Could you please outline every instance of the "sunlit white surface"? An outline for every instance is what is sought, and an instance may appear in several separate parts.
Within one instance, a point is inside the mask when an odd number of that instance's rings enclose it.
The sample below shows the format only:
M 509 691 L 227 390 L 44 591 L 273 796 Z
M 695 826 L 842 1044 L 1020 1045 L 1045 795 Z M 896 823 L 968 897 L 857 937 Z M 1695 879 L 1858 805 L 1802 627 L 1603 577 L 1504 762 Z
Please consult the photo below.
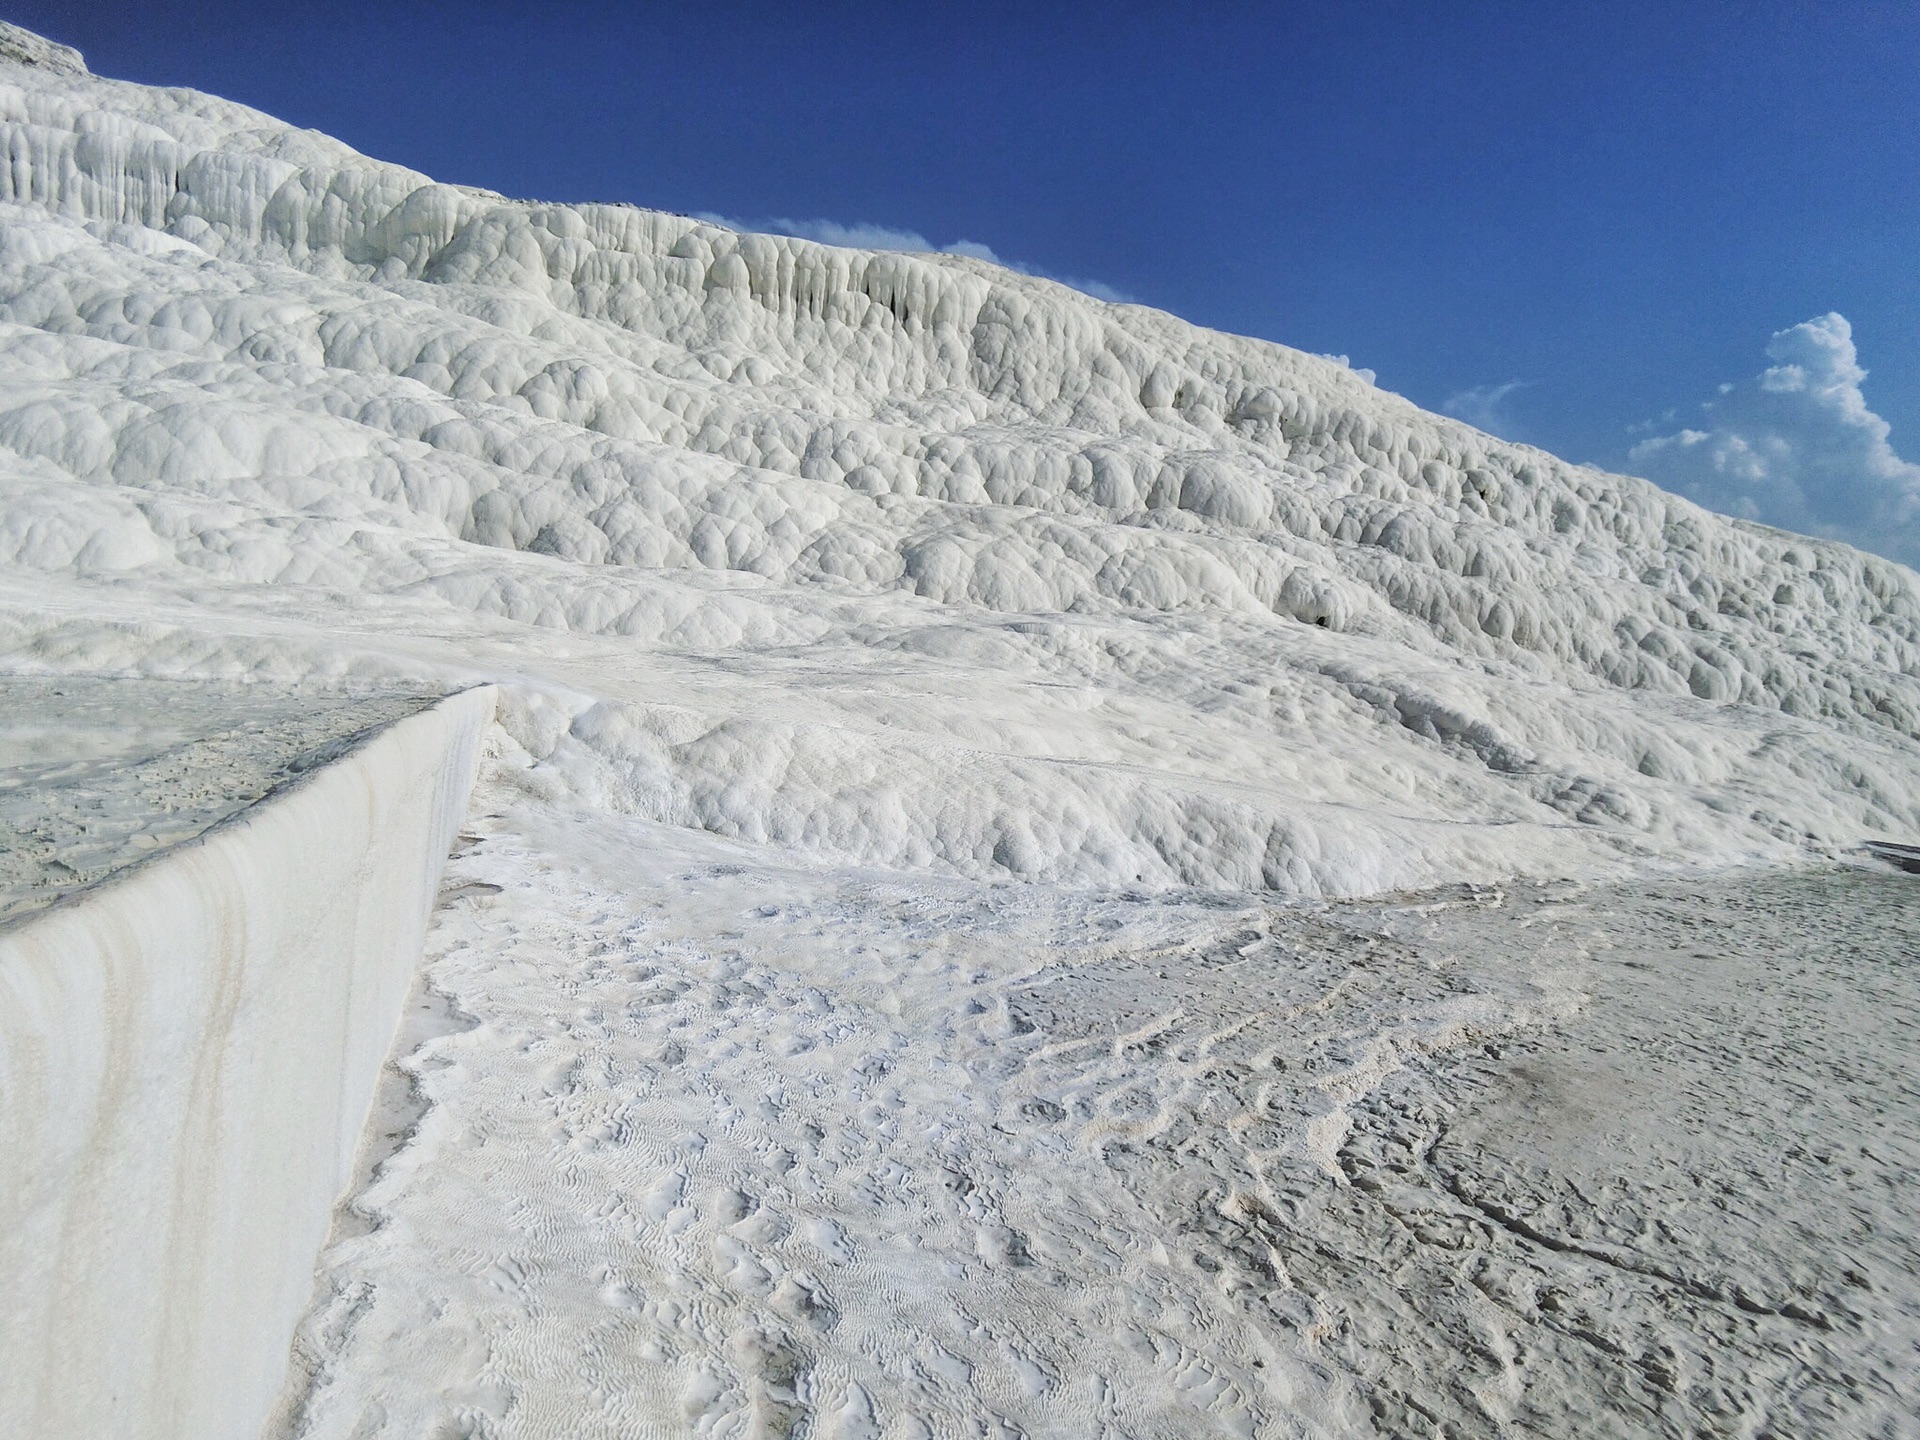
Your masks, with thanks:
M 839 1431 L 899 1435 L 1003 1424 L 1141 1433 L 1365 1433 L 1371 1340 L 1336 1354 L 1337 1302 L 1290 1297 L 1261 1234 L 1339 1189 L 1352 1109 L 1410 1064 L 1578 1009 L 1580 990 L 1522 942 L 1457 984 L 1424 953 L 1386 978 L 1311 957 L 1273 903 L 1531 877 L 1608 878 L 1698 863 L 1818 861 L 1866 837 L 1920 832 L 1920 581 L 1893 562 L 1714 515 L 1638 480 L 1582 468 L 1423 412 L 1335 361 L 1201 329 L 967 258 L 843 250 L 624 207 L 541 205 L 440 184 L 209 96 L 114 83 L 42 63 L 0 72 L 0 647 L 20 671 L 503 687 L 476 853 L 430 939 L 429 978 L 471 1026 L 401 1059 L 419 1071 L 465 1046 L 409 1128 L 328 1255 L 283 1422 L 308 1435 Z M 1046 1041 L 1104 1071 L 1041 1094 L 1016 1085 L 1009 987 L 1049 949 L 1090 945 L 1086 1002 L 1053 1013 Z M 1493 1311 L 1472 1343 L 1494 1357 L 1477 1416 L 1519 1414 L 1525 1360 Z M 1246 1137 L 1234 1163 L 1163 1144 L 1109 1186 L 1106 1144 L 1186 1129 Z M 1208 1030 L 1162 1056 L 1156 1036 L 1189 1011 L 1250 1048 L 1210 1090 Z M 1243 1260 L 1208 1270 L 1169 1228 L 1188 1202 Z M 1157 948 L 1255 967 L 1224 979 L 1156 964 Z M 1081 1144 L 1047 1140 L 1048 1105 L 1098 1132 Z M 1069 1089 L 1113 1089 L 1082 1116 Z

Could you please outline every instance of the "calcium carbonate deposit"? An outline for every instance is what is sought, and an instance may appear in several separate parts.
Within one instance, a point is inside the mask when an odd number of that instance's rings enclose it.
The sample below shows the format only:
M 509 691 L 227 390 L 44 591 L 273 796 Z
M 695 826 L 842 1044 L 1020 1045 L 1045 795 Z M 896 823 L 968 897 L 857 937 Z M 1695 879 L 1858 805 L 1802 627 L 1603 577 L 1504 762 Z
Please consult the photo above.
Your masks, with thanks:
M 74 53 L 9 28 L 0 49 L 0 654 L 12 675 L 407 697 L 494 682 L 501 720 L 364 1166 L 323 1262 L 276 1427 L 286 1436 L 1914 1434 L 1920 1280 L 1893 1191 L 1917 1150 L 1912 1080 L 1865 1079 L 1878 1157 L 1753 1209 L 1771 1170 L 1722 1162 L 1797 1132 L 1707 1126 L 1669 1155 L 1657 1104 L 1618 1164 L 1668 1176 L 1621 1200 L 1553 1150 L 1434 1148 L 1464 1097 L 1638 985 L 1605 932 L 1643 924 L 1634 886 L 1717 870 L 1762 886 L 1838 874 L 1803 942 L 1851 933 L 1876 967 L 1903 933 L 1875 918 L 1907 900 L 1834 863 L 1866 838 L 1920 838 L 1920 576 L 1860 551 L 1714 515 L 1640 480 L 1579 467 L 1420 410 L 1336 361 L 1206 330 L 957 255 L 868 254 L 616 205 L 550 206 L 442 184 L 214 97 L 92 78 Z M 1655 1049 L 1728 1032 L 1672 976 L 1638 1020 Z M 1803 1029 L 1726 1063 L 1847 1069 Z M 1728 1184 L 1720 1233 L 1671 1197 L 1677 1172 Z M 1872 1063 L 1912 1076 L 1910 1029 Z M 1746 982 L 1719 960 L 1704 1005 Z
M 346 752 L 378 728 L 426 705 L 419 695 L 258 686 L 232 682 L 77 675 L 0 676 L 0 924 L 32 912 L 200 835 Z

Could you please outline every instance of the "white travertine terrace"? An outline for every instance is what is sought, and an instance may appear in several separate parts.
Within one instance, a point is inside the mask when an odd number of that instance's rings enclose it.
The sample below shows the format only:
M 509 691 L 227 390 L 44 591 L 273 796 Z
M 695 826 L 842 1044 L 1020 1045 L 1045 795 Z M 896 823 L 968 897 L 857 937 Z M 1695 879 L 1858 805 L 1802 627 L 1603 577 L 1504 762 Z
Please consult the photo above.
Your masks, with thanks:
M 0 674 L 0 926 L 91 886 L 203 833 L 362 743 L 369 734 L 438 700 L 436 692 L 277 686 L 174 678 L 145 680 L 114 676 Z
M 465 692 L 396 722 L 351 752 L 196 840 L 0 932 L 0 1268 L 9 1298 L 0 1313 L 0 1434 L 56 1440 L 90 1437 L 249 1437 L 258 1434 L 281 1387 L 292 1330 L 310 1296 L 313 1259 L 350 1170 L 381 1062 L 392 1042 L 448 849 L 463 815 L 493 700 L 485 689 Z
M 537 204 L 442 184 L 215 97 L 93 78 L 76 55 L 0 28 L 0 664 L 17 676 L 334 686 L 414 695 L 488 684 L 499 699 L 470 845 L 429 934 L 423 983 L 471 1029 L 407 1040 L 386 1079 L 425 1109 L 337 1217 L 270 1433 L 305 1440 L 782 1433 L 1565 1434 L 1569 1416 L 1618 1418 L 1618 1433 L 1836 1433 L 1910 1410 L 1912 1273 L 1890 1202 L 1914 1172 L 1898 1134 L 1878 1140 L 1850 1255 L 1819 1249 L 1838 1181 L 1725 1096 L 1791 1097 L 1848 1022 L 1811 1024 L 1792 955 L 1769 961 L 1791 1046 L 1725 1020 L 1707 1048 L 1671 1044 L 1696 973 L 1725 990 L 1745 972 L 1680 959 L 1721 914 L 1835 948 L 1819 992 L 1886 1056 L 1900 1054 L 1898 984 L 1852 993 L 1854 958 L 1885 959 L 1891 903 L 1813 870 L 1802 895 L 1689 894 L 1686 867 L 1802 866 L 1872 838 L 1920 838 L 1920 576 L 1842 545 L 1766 529 L 1424 412 L 1341 364 L 962 258 L 839 249 L 615 205 Z M 1719 1077 L 1640 1099 L 1656 1201 L 1569 1200 L 1532 1173 L 1485 1176 L 1489 1210 L 1442 1186 L 1390 1212 L 1454 1113 L 1422 1090 L 1439 1058 L 1528 1039 L 1666 965 L 1605 1073 Z M 238 1313 L 156 1279 L 151 1196 L 76 1174 L 88 1131 L 6 1099 L 7 1146 L 116 1246 L 87 1291 L 165 1310 L 167 1343 L 214 1355 Z M 269 1094 L 246 1123 L 301 1152 L 299 1263 L 271 1279 L 283 1342 L 365 1093 L 347 1092 L 324 1135 L 287 1135 Z M 142 1392 L 181 1436 L 240 1435 L 273 1393 L 286 1347 L 245 1376 Z M 53 1343 L 55 1248 L 16 1225 L 0 1236 L 11 1296 L 0 1348 Z M 312 876 L 297 892 L 232 891 L 277 925 L 328 896 L 356 847 L 282 837 Z M 160 917 L 185 898 L 152 887 L 252 831 L 252 820 L 94 895 Z M 41 1064 L 48 1096 L 84 1095 L 112 1005 L 41 1030 L 92 1059 Z M 1829 1087 L 1834 1133 L 1903 1104 L 1878 1060 Z M 418 940 L 424 869 L 374 869 L 386 899 Z M 1652 958 L 1610 963 L 1585 887 L 1612 876 L 1599 909 Z M 1715 1218 L 1723 1180 L 1770 1193 L 1731 1229 Z M 3 942 L 91 923 L 91 900 L 59 906 Z M 219 1167 L 229 1151 L 182 1132 L 174 1154 Z M 387 1030 L 341 1062 L 366 1085 Z M 320 802 L 331 769 L 260 816 Z M 28 1400 L 7 1399 L 0 1429 L 36 1433 Z M 298 1048 L 297 1000 L 261 1011 Z M 1657 1118 L 1685 1103 L 1719 1118 L 1697 1131 Z M 1378 916 L 1308 902 L 1385 893 Z M 1506 1224 L 1505 1196 L 1539 1192 L 1541 1212 Z M 1659 870 L 1672 886 L 1641 906 L 1630 883 Z M 186 1072 L 156 1056 L 155 1095 Z
M 14 64 L 0 82 L 0 486 L 0 555 L 12 652 L 159 668 L 316 671 L 353 665 L 520 677 L 548 697 L 515 730 L 552 785 L 642 815 L 879 862 L 1026 878 L 1350 892 L 1528 867 L 1587 867 L 1623 856 L 1788 855 L 1919 824 L 1920 603 L 1911 571 L 1853 550 L 1714 516 L 1640 481 L 1577 467 L 1421 411 L 1329 360 L 1197 328 L 957 256 L 870 255 L 618 206 L 534 205 L 440 184 L 214 98 Z M 93 621 L 138 595 L 145 632 Z M 163 596 L 197 639 L 158 637 Z

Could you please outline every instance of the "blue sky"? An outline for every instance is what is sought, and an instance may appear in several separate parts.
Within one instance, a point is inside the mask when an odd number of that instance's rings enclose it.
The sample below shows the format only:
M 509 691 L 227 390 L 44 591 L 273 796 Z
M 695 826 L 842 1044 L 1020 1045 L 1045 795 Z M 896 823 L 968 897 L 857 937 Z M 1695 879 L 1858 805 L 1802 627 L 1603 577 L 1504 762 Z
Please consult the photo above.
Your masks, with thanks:
M 1852 393 L 1888 431 L 1888 453 L 1920 451 L 1920 5 L 1726 4 L 966 5 L 355 5 L 104 4 L 12 3 L 8 17 L 82 48 L 97 73 L 215 90 L 447 180 L 538 198 L 622 200 L 684 212 L 888 230 L 978 246 L 1042 272 L 1108 288 L 1206 324 L 1350 357 L 1388 388 L 1576 459 L 1653 471 L 1696 492 L 1729 476 L 1699 469 L 1727 447 L 1648 441 L 1742 424 L 1718 387 L 1763 386 L 1776 336 L 1831 313 L 1846 317 Z M 1825 523 L 1817 476 L 1803 522 Z

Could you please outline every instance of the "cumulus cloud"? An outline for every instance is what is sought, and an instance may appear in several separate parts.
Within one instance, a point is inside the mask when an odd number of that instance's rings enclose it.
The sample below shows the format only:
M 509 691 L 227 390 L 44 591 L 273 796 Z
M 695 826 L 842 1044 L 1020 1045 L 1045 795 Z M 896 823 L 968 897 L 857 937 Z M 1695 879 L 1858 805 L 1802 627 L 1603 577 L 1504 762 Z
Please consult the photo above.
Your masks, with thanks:
M 872 250 L 961 255 L 1066 285 L 1097 299 L 1113 303 L 1137 303 L 1132 296 L 1099 280 L 1057 274 L 1024 262 L 1001 257 L 987 244 L 963 238 L 941 246 L 916 231 L 865 222 L 846 223 L 825 219 L 801 220 L 783 217 L 747 222 L 711 213 L 696 213 L 692 218 L 738 230 L 780 234 L 831 245 Z
M 1869 409 L 1860 386 L 1867 373 L 1859 364 L 1848 320 L 1831 312 L 1774 334 L 1765 352 L 1774 363 L 1755 378 L 1722 386 L 1718 396 L 1702 405 L 1700 424 L 1642 440 L 1629 453 L 1633 467 L 1658 482 L 1718 511 L 1802 532 L 1837 538 L 1912 565 L 1920 565 L 1920 466 L 1902 459 L 1889 443 L 1889 424 Z
M 1451 394 L 1440 405 L 1441 412 L 1498 437 L 1511 440 L 1520 440 L 1519 427 L 1505 407 L 1508 397 L 1526 386 L 1526 381 L 1510 380 L 1505 382 L 1471 387 Z

